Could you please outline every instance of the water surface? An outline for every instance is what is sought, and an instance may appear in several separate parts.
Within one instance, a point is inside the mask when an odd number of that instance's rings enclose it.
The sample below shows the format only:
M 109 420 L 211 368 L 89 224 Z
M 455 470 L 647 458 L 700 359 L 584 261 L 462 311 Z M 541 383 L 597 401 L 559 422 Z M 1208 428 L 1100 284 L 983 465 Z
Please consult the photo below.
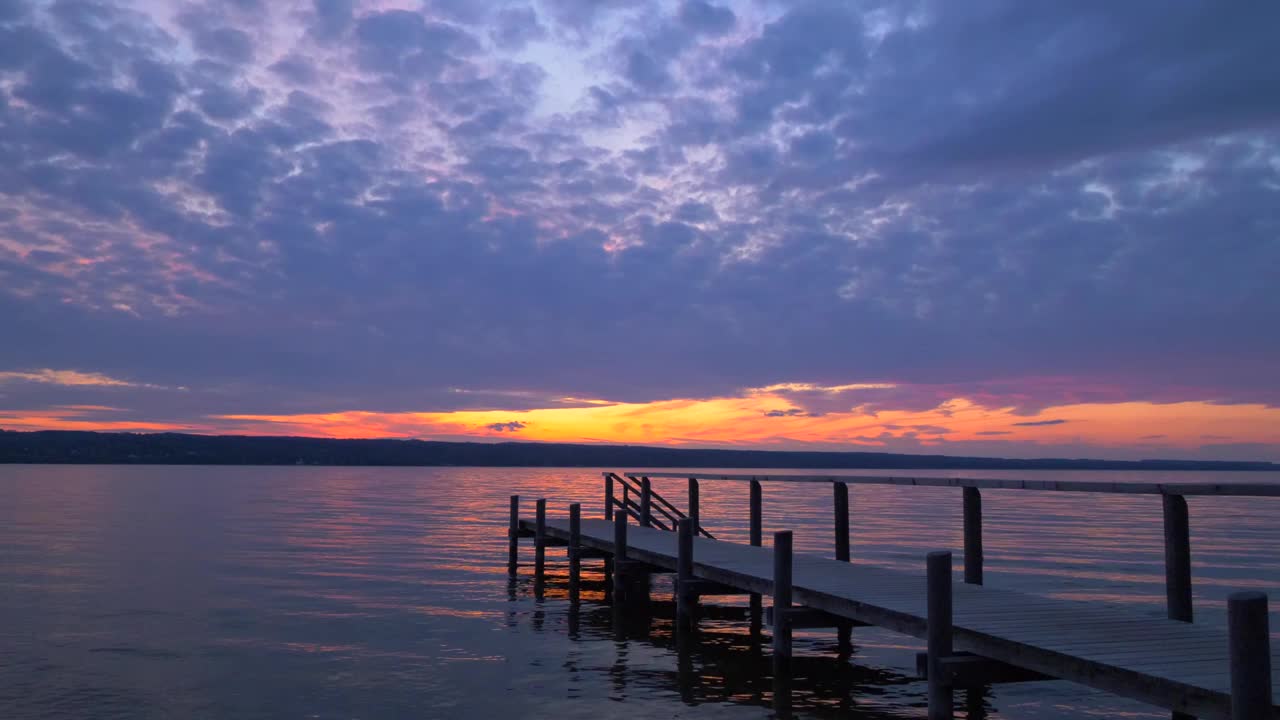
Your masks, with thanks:
M 770 716 L 769 646 L 752 640 L 740 606 L 709 608 L 699 643 L 681 658 L 672 639 L 668 582 L 656 579 L 651 612 L 634 612 L 618 624 L 593 581 L 576 609 L 566 599 L 562 550 L 550 549 L 552 577 L 539 600 L 527 567 L 514 583 L 505 576 L 507 496 L 547 497 L 552 515 L 566 515 L 568 502 L 581 501 L 589 517 L 602 513 L 602 480 L 595 469 L 0 466 L 0 718 L 275 718 L 362 719 L 508 716 L 579 718 L 761 718 Z M 1160 498 L 984 489 L 986 583 L 1093 602 L 1117 603 L 1160 616 L 1164 600 Z M 834 632 L 799 632 L 793 705 L 799 717 L 923 717 L 924 685 L 912 677 L 918 641 L 872 628 L 859 628 L 852 659 L 837 659 Z M 1280 601 L 1280 499 L 1191 497 L 1190 504 L 1197 621 L 1222 625 L 1225 596 L 1235 589 L 1260 588 Z M 960 491 L 947 488 L 851 486 L 854 559 L 922 573 L 924 552 L 962 547 Z M 974 704 L 974 718 L 1167 717 L 1165 712 L 1059 682 L 1001 686 Z M 765 530 L 793 529 L 798 551 L 832 553 L 831 497 L 828 485 L 765 484 Z M 746 541 L 747 485 L 716 480 L 702 484 L 702 523 L 723 539 Z M 986 477 L 1176 481 L 1280 481 L 1278 474 L 1045 472 L 981 472 Z M 654 480 L 656 488 L 682 506 L 683 480 Z

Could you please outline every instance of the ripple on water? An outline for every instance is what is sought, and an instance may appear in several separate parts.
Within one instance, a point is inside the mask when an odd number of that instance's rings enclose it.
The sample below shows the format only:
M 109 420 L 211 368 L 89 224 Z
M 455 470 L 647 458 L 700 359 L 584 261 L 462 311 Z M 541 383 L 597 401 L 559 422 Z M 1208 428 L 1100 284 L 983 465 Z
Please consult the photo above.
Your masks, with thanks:
M 527 574 L 510 583 L 505 574 L 507 496 L 546 497 L 552 515 L 566 515 L 569 502 L 582 501 L 587 516 L 599 515 L 601 486 L 599 471 L 587 469 L 389 468 L 281 468 L 4 466 L 0 476 L 0 717 L 22 720 L 89 717 L 382 718 L 507 715 L 518 705 L 527 717 L 598 718 L 625 712 L 635 718 L 766 718 L 773 690 L 768 650 L 748 629 L 743 601 L 729 598 L 707 612 L 699 643 L 683 656 L 673 640 L 669 580 L 656 581 L 652 612 L 632 612 L 617 622 L 603 599 L 602 577 L 589 566 L 580 607 L 568 604 L 563 554 L 552 551 L 541 599 Z M 1122 604 L 1157 614 L 1163 607 L 1162 529 L 1159 498 L 984 490 L 987 582 L 1075 599 Z M 924 688 L 914 677 L 915 640 L 874 628 L 857 629 L 853 662 L 837 660 L 831 632 L 798 632 L 793 704 L 803 717 L 922 717 Z M 1221 623 L 1225 595 L 1239 588 L 1280 588 L 1280 499 L 1190 498 L 1198 622 Z M 917 572 L 927 550 L 962 546 L 959 492 L 944 488 L 852 486 L 853 548 L 856 559 Z M 1166 717 L 1165 713 L 1059 682 L 1001 687 L 973 701 L 991 718 Z M 825 485 L 764 485 L 766 531 L 792 529 L 801 552 L 831 553 L 830 488 Z M 747 540 L 747 485 L 724 481 L 702 483 L 702 521 L 724 540 Z M 683 497 L 684 480 L 653 481 L 672 500 Z M 1098 477 L 1090 473 L 1018 473 L 1064 479 Z M 1107 472 L 1107 479 L 1152 480 L 1151 475 Z

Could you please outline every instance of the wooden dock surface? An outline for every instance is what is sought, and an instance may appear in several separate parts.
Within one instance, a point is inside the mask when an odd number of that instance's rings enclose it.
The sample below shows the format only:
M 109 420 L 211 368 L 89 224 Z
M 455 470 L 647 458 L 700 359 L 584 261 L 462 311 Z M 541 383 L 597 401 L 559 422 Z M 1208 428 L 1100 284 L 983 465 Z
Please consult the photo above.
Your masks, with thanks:
M 1140 614 L 1119 606 L 1047 598 L 1022 592 L 956 582 L 954 586 L 954 649 L 1202 718 L 1230 719 L 1231 687 L 1226 630 Z M 923 569 L 918 575 L 859 563 L 852 563 L 798 553 L 794 556 L 793 597 L 794 603 L 920 638 L 926 637 L 926 577 Z M 699 538 L 694 541 L 694 576 L 749 592 L 773 595 L 773 551 L 769 548 Z M 626 557 L 671 571 L 677 567 L 677 534 L 633 525 L 628 530 Z M 614 523 L 599 519 L 581 519 L 581 546 L 613 553 Z M 567 541 L 570 536 L 569 521 L 547 518 L 545 530 L 548 537 Z M 1272 653 L 1272 687 L 1280 690 L 1280 655 Z M 1273 693 L 1273 716 L 1280 719 L 1280 693 Z M 534 521 L 520 519 L 521 529 L 534 531 Z

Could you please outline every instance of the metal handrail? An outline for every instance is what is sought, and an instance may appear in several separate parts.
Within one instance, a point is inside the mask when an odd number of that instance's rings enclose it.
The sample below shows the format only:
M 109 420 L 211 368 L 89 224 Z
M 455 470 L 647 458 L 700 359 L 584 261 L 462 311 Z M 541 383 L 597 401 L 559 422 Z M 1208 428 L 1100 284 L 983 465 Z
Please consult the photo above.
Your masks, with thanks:
M 650 510 L 651 514 L 650 521 L 653 522 L 652 511 L 656 509 L 659 513 L 667 519 L 670 524 L 670 528 L 665 525 L 660 525 L 664 529 L 669 529 L 675 527 L 679 520 L 685 517 L 681 512 L 650 488 L 649 492 L 651 500 Z M 622 484 L 624 489 L 624 500 L 635 505 L 639 509 L 639 504 L 629 498 L 632 494 L 643 495 L 643 487 L 633 486 L 625 480 L 617 478 Z M 656 498 L 669 507 L 675 514 L 666 509 L 661 505 L 653 505 L 652 500 Z M 641 520 L 637 515 L 637 521 Z
M 688 515 L 682 511 L 650 486 L 648 491 L 650 498 L 650 523 L 657 522 L 663 530 L 674 530 L 680 519 L 687 519 Z M 616 473 L 610 472 L 605 474 L 622 485 L 624 499 L 639 508 L 638 504 L 629 498 L 633 494 L 642 496 L 644 491 L 640 481 L 634 474 L 624 477 Z M 713 535 L 700 524 L 696 529 L 697 533 L 709 539 L 715 539 Z M 655 510 L 670 523 L 669 527 L 665 524 L 657 521 L 653 514 Z M 636 518 L 638 522 L 642 522 L 638 512 L 629 512 L 629 515 Z M 613 497 L 614 505 L 623 506 L 622 502 Z
M 650 486 L 649 493 L 651 503 L 650 510 L 656 509 L 674 523 L 685 516 Z M 643 496 L 644 488 L 640 481 L 633 478 L 628 478 L 636 484 L 633 485 L 623 478 L 614 476 L 623 484 L 624 491 Z M 656 505 L 652 502 L 655 498 L 660 502 Z
M 641 510 L 641 506 L 632 499 L 626 508 L 629 515 L 637 520 L 637 522 L 642 522 Z M 674 522 L 670 527 L 660 519 L 651 516 L 649 520 L 651 525 L 665 531 L 674 531 Z

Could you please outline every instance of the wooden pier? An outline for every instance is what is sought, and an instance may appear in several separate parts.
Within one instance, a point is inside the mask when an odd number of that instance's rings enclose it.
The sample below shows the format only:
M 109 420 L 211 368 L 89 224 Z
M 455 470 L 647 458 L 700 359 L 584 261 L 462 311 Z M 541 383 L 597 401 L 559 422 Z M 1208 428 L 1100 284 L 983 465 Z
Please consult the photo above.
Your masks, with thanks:
M 785 680 L 789 672 L 792 627 L 837 627 L 843 645 L 854 625 L 874 625 L 928 641 L 919 669 L 928 679 L 930 720 L 953 717 L 953 688 L 1042 679 L 1063 679 L 1171 710 L 1178 717 L 1256 720 L 1280 718 L 1280 660 L 1270 649 L 1266 596 L 1257 592 L 1236 593 L 1230 597 L 1228 631 L 1191 623 L 1190 550 L 1185 495 L 1280 496 L 1280 485 L 1160 485 L 1088 483 L 1021 483 L 989 479 L 875 478 L 860 476 L 715 476 L 752 483 L 750 545 L 715 540 L 702 526 L 698 506 L 698 482 L 704 478 L 665 474 L 689 480 L 689 504 L 683 512 L 652 489 L 651 476 L 605 474 L 605 519 L 584 519 L 577 504 L 565 518 L 549 518 L 540 499 L 534 518 L 520 518 L 518 496 L 511 501 L 509 569 L 516 573 L 519 537 L 535 538 L 536 571 L 540 579 L 547 546 L 564 545 L 569 549 L 571 599 L 583 558 L 603 558 L 612 574 L 613 602 L 625 604 L 631 579 L 640 573 L 675 572 L 678 627 L 683 631 L 695 624 L 699 599 L 709 594 L 750 593 L 754 612 L 764 594 L 772 598 L 774 677 Z M 1166 573 L 1170 618 L 1155 618 L 1117 607 L 1063 600 L 981 585 L 981 488 L 1140 493 L 1162 495 L 1166 532 Z M 965 582 L 953 583 L 950 551 L 930 552 L 919 574 L 849 562 L 847 483 L 941 485 L 964 488 L 962 512 L 965 523 Z M 776 532 L 772 548 L 761 547 L 760 481 L 833 482 L 833 526 L 836 532 L 836 558 L 792 553 L 790 532 Z

